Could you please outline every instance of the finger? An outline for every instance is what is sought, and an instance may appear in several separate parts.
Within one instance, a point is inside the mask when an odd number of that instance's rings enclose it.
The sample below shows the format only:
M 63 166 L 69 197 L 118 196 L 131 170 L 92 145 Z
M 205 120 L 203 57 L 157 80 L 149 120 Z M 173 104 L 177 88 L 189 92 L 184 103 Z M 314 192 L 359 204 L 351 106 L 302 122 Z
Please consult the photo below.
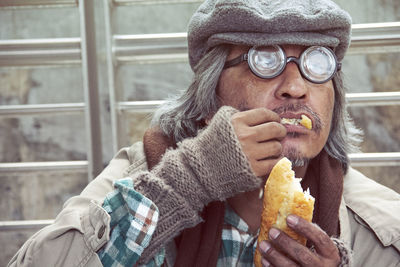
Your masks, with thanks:
M 317 254 L 313 253 L 305 246 L 296 241 L 283 232 L 275 228 L 271 228 L 269 232 L 269 237 L 273 245 L 279 248 L 283 252 L 299 263 L 304 266 L 320 266 L 321 260 Z
M 244 142 L 248 141 L 253 142 L 263 142 L 271 140 L 282 140 L 286 136 L 287 132 L 286 128 L 282 124 L 275 122 L 267 122 L 259 125 L 253 126 L 248 126 L 238 125 L 234 128 L 238 139 L 240 142 Z
M 284 138 L 286 135 L 286 128 L 282 125 L 274 121 L 273 122 L 267 121 L 278 115 L 267 109 L 256 109 L 234 114 L 232 117 L 232 124 L 234 128 L 235 133 L 246 155 L 249 156 L 247 152 L 251 152 L 250 146 L 254 150 L 254 144 L 262 143 L 263 142 L 273 140 L 278 140 Z M 257 123 L 262 123 L 255 126 L 250 126 L 247 124 Z M 264 113 L 268 113 L 264 117 L 259 115 Z M 272 117 L 268 115 L 268 114 L 272 114 Z M 260 118 L 264 118 L 261 121 Z
M 262 241 L 260 244 L 259 249 L 261 253 L 263 258 L 262 259 L 263 266 L 271 266 L 272 263 L 275 266 L 289 266 L 287 267 L 294 266 L 298 266 L 296 263 L 284 255 L 276 249 L 267 241 Z
M 273 140 L 271 139 L 282 140 L 285 136 L 286 138 L 287 131 L 285 127 L 281 124 L 276 122 L 270 122 L 258 125 L 257 125 L 251 128 L 254 132 L 255 130 L 256 140 L 256 141 L 260 142 L 264 141 Z
M 233 114 L 231 119 L 233 124 L 236 123 L 243 123 L 249 126 L 253 126 L 258 125 L 262 123 L 274 121 L 276 122 L 280 122 L 280 118 L 278 114 L 268 109 L 264 108 L 256 108 L 258 109 L 245 110 L 247 111 L 240 112 Z
M 274 159 L 270 159 L 260 160 L 255 162 L 251 162 L 251 166 L 254 173 L 257 177 L 264 177 L 268 175 L 276 164 L 282 157 L 282 156 L 279 157 Z
M 269 142 L 261 143 L 246 143 L 242 144 L 242 146 L 244 153 L 248 155 L 252 160 L 258 161 L 266 159 L 275 158 L 279 157 L 282 153 L 282 144 L 278 141 L 267 141 Z
M 338 251 L 336 246 L 327 234 L 319 227 L 315 224 L 313 224 L 296 215 L 289 215 L 287 218 L 287 225 L 295 231 L 300 234 L 304 236 L 309 240 L 312 241 L 317 251 L 321 256 L 329 258 L 333 257 L 337 255 Z

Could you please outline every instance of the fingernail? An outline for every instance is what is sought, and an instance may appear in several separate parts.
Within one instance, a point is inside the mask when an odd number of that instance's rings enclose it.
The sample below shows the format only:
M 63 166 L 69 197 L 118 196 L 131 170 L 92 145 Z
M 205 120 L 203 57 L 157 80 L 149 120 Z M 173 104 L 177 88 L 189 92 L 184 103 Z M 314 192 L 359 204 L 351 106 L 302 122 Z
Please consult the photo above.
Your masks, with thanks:
M 297 224 L 299 220 L 297 216 L 292 215 L 288 215 L 287 218 L 287 224 L 289 224 L 289 226 L 293 226 L 297 225 Z
M 279 236 L 280 232 L 280 231 L 274 228 L 271 228 L 269 232 L 269 236 L 271 239 L 275 239 Z
M 262 258 L 262 262 L 263 266 L 270 266 L 270 263 L 264 258 Z
M 271 246 L 268 242 L 262 241 L 259 246 L 263 253 L 264 251 L 264 253 L 267 252 L 270 248 Z

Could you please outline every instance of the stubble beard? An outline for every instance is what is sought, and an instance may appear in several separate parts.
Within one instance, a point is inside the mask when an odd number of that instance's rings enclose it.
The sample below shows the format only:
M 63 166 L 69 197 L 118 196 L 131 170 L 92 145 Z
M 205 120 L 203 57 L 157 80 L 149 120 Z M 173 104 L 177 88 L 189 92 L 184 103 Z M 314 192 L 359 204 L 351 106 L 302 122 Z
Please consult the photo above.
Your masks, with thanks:
M 310 163 L 310 158 L 306 157 L 299 151 L 294 147 L 290 146 L 292 147 L 285 148 L 283 152 L 283 156 L 287 157 L 292 163 L 292 167 L 302 167 L 308 165 L 309 161 Z

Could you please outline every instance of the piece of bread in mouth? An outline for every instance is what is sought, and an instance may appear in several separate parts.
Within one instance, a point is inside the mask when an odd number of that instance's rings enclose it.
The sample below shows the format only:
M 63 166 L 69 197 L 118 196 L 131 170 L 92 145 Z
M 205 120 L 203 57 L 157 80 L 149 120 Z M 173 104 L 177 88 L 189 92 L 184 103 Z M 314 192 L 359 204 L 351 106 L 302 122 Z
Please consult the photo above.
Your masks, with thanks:
M 305 115 L 301 115 L 301 117 L 300 124 L 307 128 L 307 129 L 311 130 L 312 128 L 312 122 L 310 118 L 309 117 Z
M 295 172 L 291 169 L 292 165 L 291 162 L 286 158 L 282 158 L 273 168 L 267 180 L 264 188 L 263 209 L 257 248 L 254 257 L 254 262 L 257 267 L 261 267 L 261 254 L 258 247 L 260 242 L 269 239 L 268 234 L 271 227 L 277 228 L 283 231 L 291 237 L 302 244 L 306 244 L 306 238 L 297 234 L 297 233 L 287 226 L 286 219 L 289 214 L 295 214 L 311 222 L 314 208 L 314 198 L 310 195 L 309 190 L 303 191 L 300 182 L 302 178 L 295 178 Z
M 301 114 L 301 119 L 291 118 L 281 118 L 281 123 L 283 124 L 300 125 L 301 125 L 310 130 L 312 129 L 312 123 L 311 119 L 307 116 L 303 114 L 302 116 Z

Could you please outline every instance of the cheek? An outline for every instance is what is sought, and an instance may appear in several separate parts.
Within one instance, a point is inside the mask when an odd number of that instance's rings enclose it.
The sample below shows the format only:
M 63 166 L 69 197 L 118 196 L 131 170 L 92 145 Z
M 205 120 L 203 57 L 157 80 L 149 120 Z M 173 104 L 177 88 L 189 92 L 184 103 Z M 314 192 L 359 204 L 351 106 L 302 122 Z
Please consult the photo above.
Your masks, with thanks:
M 249 97 L 248 95 L 249 89 L 249 83 L 245 82 L 236 75 L 229 74 L 227 70 L 221 74 L 217 89 L 217 95 L 220 100 L 222 105 L 229 105 L 238 108 L 246 104 Z M 231 78 L 235 76 L 237 78 Z
M 230 79 L 227 78 L 228 75 L 226 75 L 227 71 L 223 71 L 225 72 L 222 72 L 218 83 L 216 91 L 217 95 L 221 101 L 223 105 L 227 105 L 231 100 L 233 98 L 233 94 L 234 88 L 232 88 L 233 84 Z
M 325 99 L 324 103 L 325 111 L 326 118 L 329 123 L 330 124 L 331 124 L 333 113 L 335 99 L 334 88 L 330 89 L 328 94 L 322 99 Z
M 321 131 L 322 138 L 326 141 L 329 135 L 330 130 L 332 127 L 332 122 L 334 103 L 335 98 L 333 89 L 329 88 L 326 94 L 319 96 L 320 101 L 318 105 L 319 106 L 321 118 L 323 122 L 322 133 Z

